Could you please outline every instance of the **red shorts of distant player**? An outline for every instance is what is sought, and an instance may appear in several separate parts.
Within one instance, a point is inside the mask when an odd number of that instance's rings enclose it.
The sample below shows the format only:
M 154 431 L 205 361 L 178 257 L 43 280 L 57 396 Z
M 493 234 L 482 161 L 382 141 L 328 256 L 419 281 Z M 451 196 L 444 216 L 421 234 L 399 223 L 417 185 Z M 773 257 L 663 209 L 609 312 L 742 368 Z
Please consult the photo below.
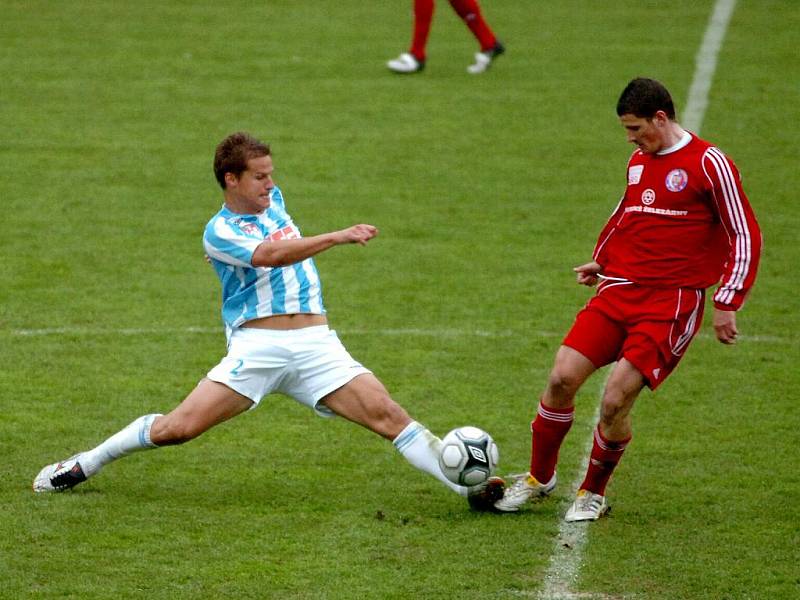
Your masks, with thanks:
M 576 350 L 585 356 L 598 368 L 624 357 L 640 371 L 651 389 L 655 389 L 676 367 L 701 324 L 704 306 L 705 290 L 684 288 L 676 289 L 659 289 L 605 279 L 598 287 L 597 293 L 578 314 L 573 326 L 564 339 L 563 344 Z

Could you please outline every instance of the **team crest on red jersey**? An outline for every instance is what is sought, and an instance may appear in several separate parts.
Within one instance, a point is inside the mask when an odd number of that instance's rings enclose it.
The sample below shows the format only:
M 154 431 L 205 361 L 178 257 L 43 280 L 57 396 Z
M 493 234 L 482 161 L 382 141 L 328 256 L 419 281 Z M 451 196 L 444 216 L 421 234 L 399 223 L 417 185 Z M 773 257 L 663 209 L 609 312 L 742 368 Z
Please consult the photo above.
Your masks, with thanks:
M 681 169 L 673 169 L 666 176 L 665 184 L 668 190 L 674 192 L 680 192 L 688 185 L 688 176 L 685 170 Z

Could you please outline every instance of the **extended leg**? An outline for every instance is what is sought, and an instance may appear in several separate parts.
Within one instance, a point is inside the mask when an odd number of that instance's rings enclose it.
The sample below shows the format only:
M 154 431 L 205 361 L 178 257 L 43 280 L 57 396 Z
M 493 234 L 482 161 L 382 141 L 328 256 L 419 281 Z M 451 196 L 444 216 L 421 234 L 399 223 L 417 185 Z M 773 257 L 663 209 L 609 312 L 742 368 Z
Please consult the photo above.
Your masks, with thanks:
M 250 400 L 219 383 L 204 379 L 187 397 L 180 405 L 167 415 L 150 414 L 140 417 L 93 449 L 75 455 L 65 460 L 44 467 L 34 480 L 33 489 L 37 492 L 63 491 L 71 488 L 97 473 L 105 465 L 132 453 L 165 445 L 180 444 L 196 437 L 213 426 L 246 410 L 253 404 Z
M 471 505 L 478 507 L 477 496 L 485 491 L 460 486 L 448 480 L 439 467 L 438 459 L 441 447 L 441 440 L 421 424 L 413 420 L 403 408 L 393 400 L 381 382 L 373 374 L 365 374 L 357 377 L 341 388 L 330 394 L 323 401 L 326 406 L 339 415 L 368 429 L 393 442 L 398 451 L 416 468 L 429 474 L 460 495 L 468 497 L 472 494 Z M 485 502 L 487 509 L 498 498 L 502 490 L 502 480 L 494 478 L 489 491 L 490 498 Z

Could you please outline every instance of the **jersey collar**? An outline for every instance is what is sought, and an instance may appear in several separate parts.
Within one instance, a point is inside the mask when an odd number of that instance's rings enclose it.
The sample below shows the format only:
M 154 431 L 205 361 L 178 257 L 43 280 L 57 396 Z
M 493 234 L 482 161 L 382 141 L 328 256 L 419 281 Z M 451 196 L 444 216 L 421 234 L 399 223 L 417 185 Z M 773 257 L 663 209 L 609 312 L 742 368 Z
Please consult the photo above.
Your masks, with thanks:
M 684 130 L 681 139 L 677 143 L 670 147 L 657 152 L 658 155 L 664 155 L 672 153 L 677 151 L 683 148 L 688 145 L 691 141 L 692 137 L 689 132 Z

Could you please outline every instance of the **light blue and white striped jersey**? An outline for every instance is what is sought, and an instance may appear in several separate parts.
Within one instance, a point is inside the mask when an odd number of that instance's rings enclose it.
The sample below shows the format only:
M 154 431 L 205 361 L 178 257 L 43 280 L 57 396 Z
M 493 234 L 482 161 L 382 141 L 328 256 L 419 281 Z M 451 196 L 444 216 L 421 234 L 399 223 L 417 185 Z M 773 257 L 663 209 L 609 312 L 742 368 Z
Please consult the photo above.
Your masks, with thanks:
M 256 247 L 266 239 L 273 240 L 300 238 L 301 234 L 286 211 L 283 197 L 279 187 L 273 187 L 269 209 L 260 214 L 245 215 L 232 212 L 225 205 L 207 224 L 203 239 L 204 247 L 221 282 L 222 288 L 222 317 L 228 333 L 248 320 L 275 315 L 300 313 L 325 314 L 321 290 L 321 281 L 312 258 L 284 267 L 252 267 L 251 260 Z

